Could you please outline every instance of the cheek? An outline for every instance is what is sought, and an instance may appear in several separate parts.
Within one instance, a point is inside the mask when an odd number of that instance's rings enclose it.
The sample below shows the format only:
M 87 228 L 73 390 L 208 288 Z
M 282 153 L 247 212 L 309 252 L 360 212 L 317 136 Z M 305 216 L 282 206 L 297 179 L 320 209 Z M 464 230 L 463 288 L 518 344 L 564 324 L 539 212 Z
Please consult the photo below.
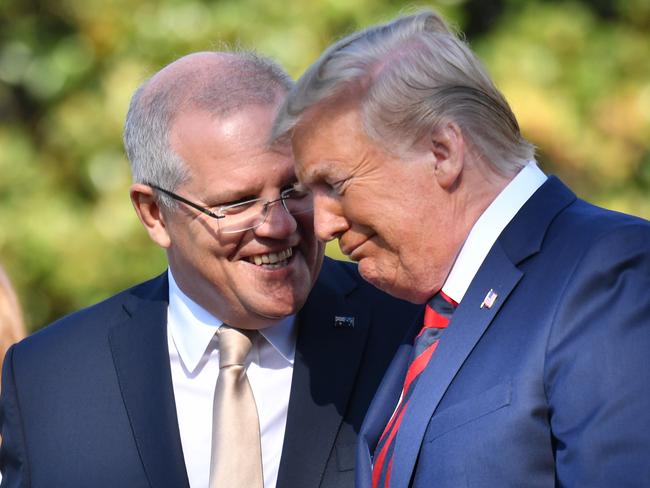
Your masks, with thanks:
M 400 227 L 401 215 L 401 202 L 389 197 L 384 193 L 383 195 L 370 191 L 364 191 L 351 188 L 340 198 L 341 210 L 344 216 L 350 224 L 354 224 L 376 229 L 380 232 L 384 233 L 388 231 L 393 227 Z M 390 189 L 390 184 L 385 187 Z
M 254 239 L 252 231 L 230 234 L 223 234 L 214 229 L 210 232 L 203 232 L 201 236 L 201 240 L 196 242 L 197 245 L 201 244 L 206 251 L 213 257 L 221 262 L 237 260 L 239 251 L 250 241 Z

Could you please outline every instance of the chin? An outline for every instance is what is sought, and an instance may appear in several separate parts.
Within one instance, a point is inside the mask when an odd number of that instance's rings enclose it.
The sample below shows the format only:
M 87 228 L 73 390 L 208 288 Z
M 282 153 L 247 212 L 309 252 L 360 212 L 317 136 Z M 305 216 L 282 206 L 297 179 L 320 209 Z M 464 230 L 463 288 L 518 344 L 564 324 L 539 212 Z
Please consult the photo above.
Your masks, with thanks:
M 273 326 L 278 322 L 295 313 L 295 311 L 291 311 L 267 310 L 259 310 L 256 314 L 263 325 L 259 328 L 265 328 Z
M 368 258 L 361 259 L 358 264 L 358 270 L 362 278 L 377 288 L 391 295 L 395 296 L 394 281 L 388 279 L 389 277 L 378 271 L 378 267 Z
M 291 296 L 289 297 L 274 297 L 271 304 L 267 307 L 258 307 L 257 314 L 266 318 L 274 320 L 279 320 L 290 315 L 295 314 L 299 311 L 306 300 L 306 296 L 302 297 Z
M 364 272 L 360 265 L 359 267 L 359 271 L 361 275 L 365 280 L 376 288 L 395 297 L 400 298 L 404 298 L 400 293 L 401 290 L 394 286 L 394 283 L 389 282 L 382 277 L 371 273 Z
M 375 272 L 375 266 L 363 266 L 359 262 L 359 272 L 364 279 L 377 288 L 396 298 L 408 301 L 415 304 L 419 304 L 426 303 L 434 293 L 429 290 L 425 290 L 411 286 L 417 283 L 417 279 L 410 282 L 403 282 L 392 280 L 387 277 Z

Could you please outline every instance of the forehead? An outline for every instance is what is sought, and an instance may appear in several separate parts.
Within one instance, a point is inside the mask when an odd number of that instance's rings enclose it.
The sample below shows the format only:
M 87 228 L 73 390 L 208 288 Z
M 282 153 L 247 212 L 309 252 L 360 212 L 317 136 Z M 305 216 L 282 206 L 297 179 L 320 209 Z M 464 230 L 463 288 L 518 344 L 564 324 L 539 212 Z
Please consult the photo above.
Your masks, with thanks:
M 293 158 L 289 142 L 269 146 L 268 141 L 275 111 L 275 105 L 254 105 L 246 107 L 225 117 L 218 117 L 204 110 L 186 110 L 175 119 L 170 134 L 170 141 L 172 148 L 189 167 L 194 185 L 210 187 L 223 186 L 224 181 L 254 182 L 262 181 L 267 175 L 293 173 Z
M 301 177 L 318 177 L 337 171 L 339 165 L 362 155 L 372 149 L 373 145 L 365 132 L 360 111 L 357 106 L 349 103 L 316 106 L 307 111 L 298 124 L 293 132 L 291 140 L 298 173 Z

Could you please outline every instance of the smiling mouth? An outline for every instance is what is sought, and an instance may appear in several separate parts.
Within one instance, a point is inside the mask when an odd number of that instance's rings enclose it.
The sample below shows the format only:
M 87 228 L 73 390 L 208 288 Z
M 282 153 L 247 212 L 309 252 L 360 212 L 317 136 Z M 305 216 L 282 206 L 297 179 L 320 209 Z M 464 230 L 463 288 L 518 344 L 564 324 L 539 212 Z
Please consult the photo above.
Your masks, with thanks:
M 289 261 L 293 254 L 293 248 L 288 248 L 278 252 L 254 255 L 246 258 L 248 262 L 257 266 L 262 266 L 269 269 L 274 269 L 283 267 L 288 265 Z
M 359 254 L 359 249 L 370 239 L 367 239 L 362 242 L 356 243 L 352 246 L 346 246 L 345 248 L 341 245 L 341 251 L 349 258 L 354 261 L 358 261 L 361 257 Z

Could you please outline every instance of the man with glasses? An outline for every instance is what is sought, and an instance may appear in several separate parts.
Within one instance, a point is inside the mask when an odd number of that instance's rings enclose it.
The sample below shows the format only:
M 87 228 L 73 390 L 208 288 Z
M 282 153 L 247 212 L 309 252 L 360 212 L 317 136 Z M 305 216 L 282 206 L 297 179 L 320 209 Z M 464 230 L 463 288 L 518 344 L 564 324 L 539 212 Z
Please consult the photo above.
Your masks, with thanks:
M 323 244 L 313 235 L 313 198 L 296 180 L 289 141 L 268 144 L 274 114 L 293 82 L 275 63 L 248 53 L 196 53 L 172 63 L 144 83 L 133 96 L 123 136 L 135 179 L 130 192 L 135 211 L 152 240 L 166 251 L 170 268 L 162 275 L 61 320 L 11 349 L 4 367 L 2 402 L 2 452 L 3 486 L 66 487 L 273 488 L 344 487 L 353 485 L 354 443 L 367 406 L 402 335 L 392 323 L 409 320 L 416 308 L 376 292 L 359 278 L 354 265 L 323 259 Z

